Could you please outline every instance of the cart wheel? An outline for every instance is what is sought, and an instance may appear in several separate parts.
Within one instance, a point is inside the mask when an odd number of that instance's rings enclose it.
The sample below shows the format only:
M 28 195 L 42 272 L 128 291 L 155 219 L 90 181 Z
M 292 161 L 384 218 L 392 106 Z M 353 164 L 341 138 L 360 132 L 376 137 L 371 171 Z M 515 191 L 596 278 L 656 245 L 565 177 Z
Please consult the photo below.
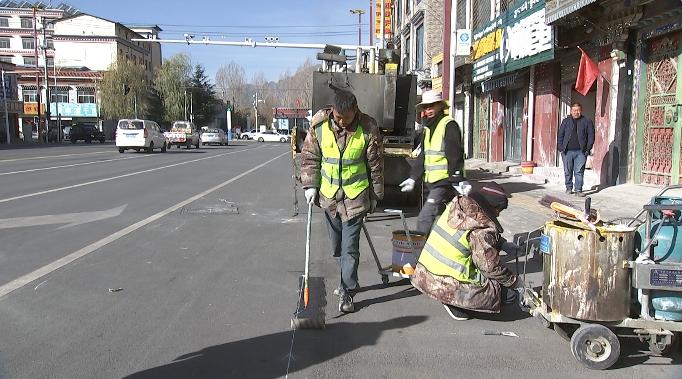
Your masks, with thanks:
M 601 370 L 609 368 L 618 360 L 620 352 L 620 343 L 616 335 L 609 329 L 603 325 L 595 324 L 584 324 L 573 335 L 571 339 L 571 351 L 575 359 L 588 368 L 596 370 Z
M 389 283 L 389 279 L 387 275 L 383 274 L 382 276 L 381 274 L 381 279 L 383 284 L 386 285 Z
M 669 343 L 667 340 L 659 341 L 658 336 L 656 335 L 650 335 L 649 342 L 649 350 L 653 355 L 660 356 L 665 356 L 669 354 L 674 351 L 679 344 L 679 333 L 674 333 L 670 338 Z

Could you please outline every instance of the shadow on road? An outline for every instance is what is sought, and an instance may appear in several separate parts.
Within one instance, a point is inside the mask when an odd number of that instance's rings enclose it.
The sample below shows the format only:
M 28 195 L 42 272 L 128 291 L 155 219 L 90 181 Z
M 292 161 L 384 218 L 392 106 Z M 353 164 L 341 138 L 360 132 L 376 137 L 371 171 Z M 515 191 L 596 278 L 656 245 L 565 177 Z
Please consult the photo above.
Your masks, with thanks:
M 292 338 L 292 331 L 286 331 L 212 346 L 177 357 L 173 362 L 133 374 L 127 377 L 131 379 L 150 378 L 275 378 L 285 377 Z M 328 325 L 324 331 L 304 330 L 296 330 L 290 373 L 297 372 L 325 362 L 365 346 L 374 346 L 385 331 L 406 328 L 422 323 L 428 318 L 424 316 L 409 316 L 396 318 L 380 322 L 338 323 Z

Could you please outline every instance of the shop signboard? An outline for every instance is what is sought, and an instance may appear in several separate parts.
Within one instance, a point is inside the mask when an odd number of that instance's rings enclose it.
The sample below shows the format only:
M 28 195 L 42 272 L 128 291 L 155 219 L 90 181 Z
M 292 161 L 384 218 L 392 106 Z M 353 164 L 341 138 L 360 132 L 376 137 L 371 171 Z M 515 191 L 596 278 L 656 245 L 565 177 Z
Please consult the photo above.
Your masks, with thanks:
M 541 62 L 554 59 L 554 33 L 552 27 L 545 23 L 545 0 L 527 0 L 518 3 L 485 26 L 474 31 L 472 55 L 473 61 L 473 82 L 479 82 L 497 75 L 514 71 Z
M 73 117 L 94 118 L 98 117 L 97 108 L 97 103 L 65 103 L 62 102 L 58 103 L 50 103 L 50 111 L 52 116 L 56 117 L 58 113 L 60 117 Z

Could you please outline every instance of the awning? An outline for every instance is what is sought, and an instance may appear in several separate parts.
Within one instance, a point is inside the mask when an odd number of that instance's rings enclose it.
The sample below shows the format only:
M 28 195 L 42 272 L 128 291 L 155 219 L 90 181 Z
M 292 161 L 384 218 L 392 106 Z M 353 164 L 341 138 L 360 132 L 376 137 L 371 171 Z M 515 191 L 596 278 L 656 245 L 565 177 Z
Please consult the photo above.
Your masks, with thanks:
M 545 16 L 545 20 L 546 24 L 550 24 L 590 4 L 595 2 L 597 0 L 556 0 L 553 4 L 550 2 L 546 3 Z
M 516 81 L 519 72 L 515 72 L 515 73 L 497 78 L 488 80 L 481 83 L 482 92 L 487 92 L 497 88 L 508 86 Z

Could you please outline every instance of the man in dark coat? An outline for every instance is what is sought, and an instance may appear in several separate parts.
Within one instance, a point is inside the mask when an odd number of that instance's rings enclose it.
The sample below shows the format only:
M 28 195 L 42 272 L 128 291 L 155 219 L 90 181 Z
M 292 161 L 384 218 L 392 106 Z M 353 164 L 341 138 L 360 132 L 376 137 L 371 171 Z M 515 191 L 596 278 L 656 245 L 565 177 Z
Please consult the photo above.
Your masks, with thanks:
M 574 192 L 578 196 L 584 196 L 583 189 L 583 178 L 587 157 L 590 153 L 594 143 L 595 128 L 593 122 L 582 114 L 582 107 L 580 103 L 573 103 L 571 107 L 571 115 L 564 119 L 559 127 L 557 147 L 562 154 L 564 168 L 566 192 L 568 194 Z M 572 182 L 575 176 L 575 184 Z

